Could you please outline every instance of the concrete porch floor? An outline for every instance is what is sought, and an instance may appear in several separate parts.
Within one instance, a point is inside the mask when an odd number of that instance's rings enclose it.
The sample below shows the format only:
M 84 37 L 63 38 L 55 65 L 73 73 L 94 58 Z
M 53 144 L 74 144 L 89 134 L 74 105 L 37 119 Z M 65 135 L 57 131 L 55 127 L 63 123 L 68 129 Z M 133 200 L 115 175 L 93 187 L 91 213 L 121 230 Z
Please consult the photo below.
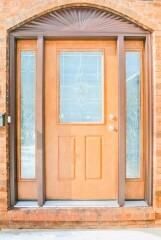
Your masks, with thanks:
M 119 240 L 145 240 L 143 239 L 150 240 L 161 240 L 161 228 L 149 228 L 147 229 L 125 229 L 93 230 L 11 230 L 1 230 L 0 233 L 0 239 L 7 240 L 45 240 L 43 239 L 50 240 L 110 240 L 114 239 Z

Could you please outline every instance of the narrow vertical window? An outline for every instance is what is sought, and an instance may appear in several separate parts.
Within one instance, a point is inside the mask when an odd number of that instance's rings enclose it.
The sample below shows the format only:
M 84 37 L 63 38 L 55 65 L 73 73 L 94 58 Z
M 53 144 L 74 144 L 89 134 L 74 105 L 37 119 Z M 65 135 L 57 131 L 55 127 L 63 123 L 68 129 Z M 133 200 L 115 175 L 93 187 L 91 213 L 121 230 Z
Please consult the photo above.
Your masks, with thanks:
M 34 51 L 21 51 L 21 61 L 20 59 L 21 67 L 21 131 L 20 129 L 21 135 L 21 179 L 34 179 L 35 177 L 35 67 L 36 69 L 35 62 L 35 55 L 36 55 Z
M 141 166 L 141 71 L 140 73 L 141 65 L 141 59 L 140 52 L 134 51 L 136 52 L 128 51 L 126 53 L 126 178 L 140 178 Z

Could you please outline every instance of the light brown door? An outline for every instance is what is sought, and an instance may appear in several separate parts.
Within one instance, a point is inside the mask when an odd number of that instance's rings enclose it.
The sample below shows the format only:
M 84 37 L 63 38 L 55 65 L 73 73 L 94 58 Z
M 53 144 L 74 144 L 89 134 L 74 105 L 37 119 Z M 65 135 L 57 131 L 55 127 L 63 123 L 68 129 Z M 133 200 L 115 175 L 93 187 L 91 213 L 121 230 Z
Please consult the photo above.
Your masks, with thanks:
M 45 43 L 45 160 L 46 182 L 46 199 L 78 199 L 82 200 L 89 199 L 117 199 L 118 185 L 118 143 L 117 120 L 118 113 L 117 72 L 116 40 L 110 40 L 106 41 L 78 40 L 73 41 L 69 40 L 63 41 L 46 40 Z

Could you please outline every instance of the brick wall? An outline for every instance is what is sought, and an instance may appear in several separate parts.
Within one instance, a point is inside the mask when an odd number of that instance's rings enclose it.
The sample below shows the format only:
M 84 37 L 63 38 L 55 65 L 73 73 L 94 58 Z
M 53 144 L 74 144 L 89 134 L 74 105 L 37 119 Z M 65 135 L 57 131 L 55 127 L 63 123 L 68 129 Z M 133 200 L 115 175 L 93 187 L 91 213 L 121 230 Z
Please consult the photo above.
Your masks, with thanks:
M 155 212 L 152 207 L 144 208 L 137 208 L 92 208 L 88 209 L 84 208 L 75 209 L 77 208 L 69 209 L 70 208 L 64 209 L 32 209 L 28 210 L 24 209 L 5 211 L 1 211 L 0 216 L 2 219 L 0 223 L 1 228 L 54 228 L 93 228 L 119 227 L 149 227 L 160 226 L 160 223 L 155 221 Z
M 137 23 L 145 28 L 153 31 L 153 90 L 153 114 L 154 118 L 153 145 L 153 207 L 143 208 L 135 208 L 101 209 L 67 209 L 61 210 L 57 209 L 53 210 L 38 209 L 26 210 L 21 209 L 17 210 L 8 210 L 9 195 L 8 192 L 8 178 L 9 174 L 8 153 L 8 143 L 7 141 L 8 131 L 7 127 L 0 128 L 0 227 L 13 227 L 17 228 L 24 227 L 52 228 L 57 227 L 87 227 L 130 226 L 157 226 L 161 225 L 161 0 L 155 0 L 148 1 L 144 0 L 81 0 L 1 0 L 0 3 L 0 111 L 6 111 L 6 102 L 8 79 L 8 51 L 7 49 L 8 31 L 15 28 L 24 22 L 28 21 L 32 18 L 44 14 L 44 13 L 68 4 L 75 5 L 79 5 L 84 4 L 97 6 L 101 8 L 108 9 Z

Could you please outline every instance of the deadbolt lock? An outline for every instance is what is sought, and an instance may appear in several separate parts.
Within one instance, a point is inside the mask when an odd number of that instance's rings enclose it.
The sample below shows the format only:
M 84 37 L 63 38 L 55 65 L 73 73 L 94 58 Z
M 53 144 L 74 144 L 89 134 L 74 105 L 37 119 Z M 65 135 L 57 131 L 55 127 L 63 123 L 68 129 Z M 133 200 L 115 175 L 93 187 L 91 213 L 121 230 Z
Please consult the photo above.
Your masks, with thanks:
M 113 114 L 109 114 L 108 117 L 109 120 L 115 120 L 115 116 Z

